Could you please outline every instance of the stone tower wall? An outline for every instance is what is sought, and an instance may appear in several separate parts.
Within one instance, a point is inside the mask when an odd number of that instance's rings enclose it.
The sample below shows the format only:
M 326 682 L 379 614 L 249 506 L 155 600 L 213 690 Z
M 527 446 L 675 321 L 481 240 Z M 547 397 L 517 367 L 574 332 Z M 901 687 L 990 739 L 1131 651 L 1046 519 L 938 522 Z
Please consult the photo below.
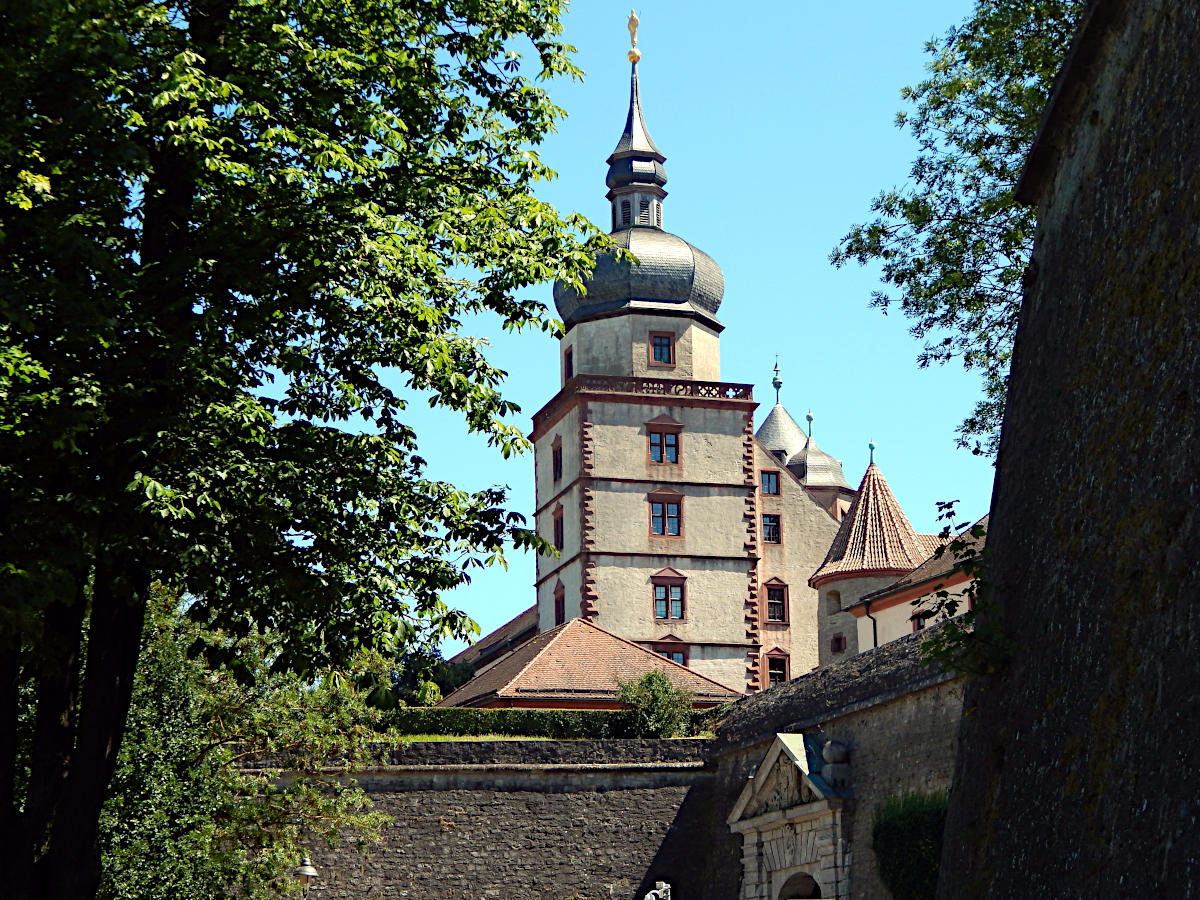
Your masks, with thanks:
M 1040 223 L 1021 312 L 988 538 L 995 609 L 979 619 L 999 628 L 1014 650 L 1004 670 L 970 686 L 948 834 L 965 836 L 945 845 L 940 898 L 1195 896 L 1200 892 L 1200 760 L 1197 661 L 1200 657 L 1200 480 L 1195 451 L 1200 434 L 1200 63 L 1200 5 L 1162 0 L 1107 0 L 1092 4 L 1026 170 L 1020 195 L 1038 204 Z

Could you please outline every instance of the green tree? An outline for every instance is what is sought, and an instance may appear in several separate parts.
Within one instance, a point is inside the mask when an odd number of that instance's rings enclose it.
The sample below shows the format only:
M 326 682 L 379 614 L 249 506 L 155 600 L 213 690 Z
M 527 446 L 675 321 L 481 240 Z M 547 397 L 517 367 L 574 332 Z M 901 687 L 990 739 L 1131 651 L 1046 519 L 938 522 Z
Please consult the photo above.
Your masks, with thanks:
M 218 896 L 275 897 L 295 886 L 290 874 L 303 854 L 320 858 L 320 849 L 307 842 L 351 838 L 373 840 L 384 817 L 371 811 L 365 794 L 322 768 L 333 760 L 350 769 L 374 760 L 379 751 L 381 715 L 355 686 L 369 670 L 387 666 L 382 656 L 363 654 L 348 673 L 326 671 L 310 685 L 294 674 L 271 672 L 267 663 L 278 641 L 258 632 L 231 643 L 214 634 L 206 637 L 238 652 L 239 668 L 209 666 L 202 658 L 188 658 L 187 649 L 199 635 L 199 627 L 181 617 L 177 601 L 160 595 L 151 603 L 124 740 L 100 824 L 103 873 L 98 894 L 107 900 L 200 900 Z
M 669 738 L 684 733 L 692 711 L 692 699 L 688 692 L 673 685 L 666 674 L 658 670 L 651 670 L 634 681 L 619 683 L 618 698 L 624 708 L 625 730 L 629 735 L 637 737 Z
M 1014 202 L 1012 193 L 1085 0 L 979 0 L 965 23 L 927 45 L 929 78 L 901 92 L 912 108 L 897 115 L 898 126 L 910 128 L 920 147 L 906 186 L 882 192 L 872 203 L 873 221 L 853 227 L 831 254 L 833 264 L 880 262 L 886 289 L 873 293 L 872 304 L 886 311 L 896 303 L 912 323 L 911 332 L 925 343 L 918 357 L 919 366 L 960 358 L 965 368 L 982 374 L 983 396 L 960 426 L 959 444 L 990 455 L 995 452 L 1002 420 L 1012 344 L 1022 292 L 1022 277 L 1030 255 L 1036 222 L 1033 211 Z
M 552 278 L 578 282 L 602 239 L 580 217 L 563 218 L 531 194 L 536 181 L 552 175 L 532 149 L 561 115 L 536 79 L 577 74 L 559 37 L 562 0 L 355 0 L 334 4 L 281 0 L 53 0 L 4 6 L 0 24 L 0 425 L 0 834 L 0 864 L 9 897 L 87 897 L 100 876 L 96 826 L 120 746 L 151 583 L 188 598 L 190 618 L 235 639 L 262 627 L 280 636 L 272 667 L 310 673 L 347 662 L 358 648 L 382 643 L 394 652 L 422 630 L 460 633 L 473 626 L 437 599 L 473 566 L 500 559 L 505 545 L 537 543 L 495 489 L 470 494 L 425 478 L 416 440 L 385 370 L 452 410 L 506 455 L 525 446 L 497 389 L 502 376 L 460 326 L 466 315 L 491 310 L 507 328 L 555 327 L 521 289 Z M 28 768 L 21 764 L 18 724 L 23 689 L 32 692 Z M 213 658 L 232 658 L 230 644 L 206 645 Z

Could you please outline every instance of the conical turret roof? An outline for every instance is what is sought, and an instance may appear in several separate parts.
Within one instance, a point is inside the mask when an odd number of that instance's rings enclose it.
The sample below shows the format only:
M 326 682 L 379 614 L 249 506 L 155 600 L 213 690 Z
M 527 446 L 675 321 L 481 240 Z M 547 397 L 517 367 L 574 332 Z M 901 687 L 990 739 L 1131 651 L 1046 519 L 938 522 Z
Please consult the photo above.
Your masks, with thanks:
M 756 433 L 756 437 L 771 451 L 785 451 L 784 465 L 803 451 L 808 442 L 808 437 L 803 430 L 793 419 L 782 404 L 776 403 Z
M 835 578 L 877 575 L 905 574 L 920 565 L 937 547 L 937 536 L 916 534 L 877 465 L 871 461 L 858 489 L 858 494 L 842 522 L 823 563 L 809 580 L 810 586 L 816 587 Z

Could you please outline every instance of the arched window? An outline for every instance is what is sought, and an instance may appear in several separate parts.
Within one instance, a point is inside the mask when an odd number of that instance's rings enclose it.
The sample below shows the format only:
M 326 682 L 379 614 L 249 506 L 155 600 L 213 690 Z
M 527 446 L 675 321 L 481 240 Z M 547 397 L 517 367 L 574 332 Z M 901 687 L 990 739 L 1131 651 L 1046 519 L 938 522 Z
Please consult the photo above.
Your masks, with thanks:
M 639 224 L 651 224 L 650 207 L 650 200 L 642 197 L 639 202 Z
M 831 590 L 826 594 L 825 609 L 826 615 L 833 615 L 842 611 L 840 591 L 835 590 Z
M 626 225 L 631 224 L 631 201 L 627 200 L 621 200 L 621 224 Z

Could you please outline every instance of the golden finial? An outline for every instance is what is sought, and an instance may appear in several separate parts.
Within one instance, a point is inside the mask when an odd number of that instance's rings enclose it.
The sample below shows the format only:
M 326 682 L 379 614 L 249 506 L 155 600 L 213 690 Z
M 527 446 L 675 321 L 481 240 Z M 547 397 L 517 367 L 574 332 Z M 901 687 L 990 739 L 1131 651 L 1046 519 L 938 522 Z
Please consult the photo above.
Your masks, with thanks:
M 628 59 L 633 63 L 637 63 L 642 56 L 641 51 L 637 49 L 637 31 L 640 21 L 636 14 L 635 10 L 631 9 L 630 15 L 628 21 L 628 29 L 630 34 L 631 44 L 631 49 L 628 54 Z

